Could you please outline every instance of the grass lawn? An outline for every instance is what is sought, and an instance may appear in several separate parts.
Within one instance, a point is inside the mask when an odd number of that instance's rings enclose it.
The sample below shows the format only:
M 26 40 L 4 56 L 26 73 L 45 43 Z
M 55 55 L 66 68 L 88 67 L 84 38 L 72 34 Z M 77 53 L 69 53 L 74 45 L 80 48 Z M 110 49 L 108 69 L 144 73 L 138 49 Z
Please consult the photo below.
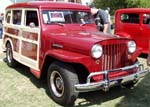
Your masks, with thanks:
M 30 73 L 28 68 L 24 66 L 19 67 L 15 69 L 8 67 L 5 61 L 5 56 L 4 54 L 0 54 L 0 59 L 4 59 L 0 62 L 0 107 L 61 107 L 52 100 L 50 98 L 47 91 L 47 87 L 46 82 L 39 80 L 36 78 Z M 145 78 L 141 79 L 136 86 L 132 89 L 123 88 L 117 87 L 111 88 L 109 92 L 98 91 L 85 93 L 81 93 L 75 103 L 75 107 L 150 107 L 150 74 L 148 74 Z M 141 61 L 145 62 L 146 60 L 147 59 L 140 58 Z

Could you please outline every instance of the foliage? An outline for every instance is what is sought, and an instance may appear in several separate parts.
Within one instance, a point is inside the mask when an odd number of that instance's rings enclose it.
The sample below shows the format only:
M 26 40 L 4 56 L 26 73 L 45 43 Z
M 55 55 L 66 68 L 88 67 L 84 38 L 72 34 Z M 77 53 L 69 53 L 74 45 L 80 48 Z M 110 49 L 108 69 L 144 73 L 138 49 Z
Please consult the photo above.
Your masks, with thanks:
M 95 7 L 99 8 L 106 9 L 106 7 L 110 7 L 111 9 L 111 14 L 114 14 L 117 9 L 124 8 L 132 8 L 136 7 L 143 8 L 149 8 L 150 7 L 150 3 L 149 0 L 112 0 L 114 1 L 110 0 L 94 0 L 94 3 Z
M 147 0 L 126 0 L 128 4 L 127 7 L 134 7 L 145 8 L 149 8 L 150 6 L 150 2 Z
M 126 7 L 127 5 L 125 1 L 126 0 L 114 0 L 112 3 L 112 0 L 94 0 L 94 3 L 95 7 L 99 8 L 106 9 L 106 7 L 110 7 L 111 8 L 111 12 L 110 10 L 111 14 L 114 14 L 115 10 L 117 9 Z
M 127 6 L 128 8 L 139 7 L 141 3 L 141 0 L 126 0 L 127 4 Z

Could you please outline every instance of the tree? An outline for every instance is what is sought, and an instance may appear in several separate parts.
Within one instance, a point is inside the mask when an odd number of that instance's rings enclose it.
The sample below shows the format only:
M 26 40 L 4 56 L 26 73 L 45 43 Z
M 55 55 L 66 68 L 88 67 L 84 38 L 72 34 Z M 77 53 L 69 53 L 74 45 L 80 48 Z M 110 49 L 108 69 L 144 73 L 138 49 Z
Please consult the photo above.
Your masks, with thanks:
M 106 9 L 106 7 L 110 7 L 111 9 L 110 13 L 113 14 L 114 14 L 115 10 L 121 8 L 125 8 L 127 6 L 126 1 L 127 0 L 113 0 L 113 3 L 112 0 L 94 0 L 94 5 L 98 8 Z
M 142 8 L 146 8 L 150 7 L 150 3 L 149 0 L 94 0 L 94 5 L 98 8 L 106 9 L 106 7 L 110 7 L 111 9 L 111 14 L 114 14 L 117 9 L 124 8 L 132 8 L 137 7 Z
M 150 7 L 150 3 L 149 0 L 127 0 L 128 5 L 126 6 L 128 7 L 132 7 L 145 8 L 149 8 Z

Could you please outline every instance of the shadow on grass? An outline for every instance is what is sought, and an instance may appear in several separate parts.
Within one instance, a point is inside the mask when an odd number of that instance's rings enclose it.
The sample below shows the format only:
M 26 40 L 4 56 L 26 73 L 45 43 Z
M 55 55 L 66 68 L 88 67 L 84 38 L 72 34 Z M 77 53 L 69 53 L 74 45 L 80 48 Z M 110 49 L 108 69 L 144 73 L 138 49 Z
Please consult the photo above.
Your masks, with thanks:
M 96 91 L 84 93 L 80 93 L 79 98 L 82 98 L 86 100 L 82 102 L 79 102 L 79 107 L 83 107 L 92 105 L 96 105 L 99 106 L 103 104 L 101 103 L 104 103 L 108 101 L 112 100 L 121 96 L 125 95 L 125 91 L 123 91 L 123 89 L 119 86 L 117 86 L 112 88 L 107 92 L 106 92 L 99 90 L 101 91 Z
M 111 88 L 108 92 L 98 91 L 85 93 L 81 93 L 79 96 L 79 98 L 84 98 L 85 100 L 84 102 L 80 102 L 79 105 L 79 107 L 83 107 L 93 105 L 101 106 L 103 102 L 104 103 L 105 103 L 113 100 L 117 98 L 121 97 L 121 101 L 118 102 L 120 103 L 115 104 L 111 102 L 111 103 L 115 105 L 115 106 L 112 107 L 149 107 L 150 105 L 150 84 L 149 80 L 150 74 L 148 74 L 148 75 L 136 84 L 135 87 L 131 88 L 131 89 L 123 87 L 118 86 L 116 87 Z
M 142 58 L 147 59 L 148 55 L 146 54 L 140 54 L 140 56 L 138 57 Z
M 117 104 L 116 105 L 115 107 L 150 107 L 150 83 L 149 81 L 150 75 L 149 73 L 146 77 L 145 75 L 145 79 L 144 77 L 143 80 L 139 82 L 139 83 L 135 88 L 134 90 L 130 90 L 129 92 L 125 94 L 124 98 Z
M 38 88 L 43 88 L 47 90 L 46 86 L 47 88 L 46 81 L 46 80 L 37 79 L 32 73 L 31 73 L 29 68 L 21 64 L 18 64 L 18 67 L 14 68 L 12 69 L 14 69 L 21 74 L 29 78 L 32 83 Z M 2 60 L 6 63 L 7 63 L 6 60 L 6 58 L 5 58 Z
M 77 105 L 73 106 L 76 107 L 81 107 L 97 105 L 95 106 L 101 106 L 103 103 L 108 102 L 117 98 L 122 97 L 121 101 L 118 102 L 120 103 L 115 104 L 115 107 L 149 107 L 150 103 L 150 86 L 149 77 L 150 75 L 147 75 L 144 79 L 137 84 L 138 85 L 133 88 L 134 89 L 122 88 L 119 86 L 111 88 L 108 92 L 98 91 L 84 93 L 80 93 L 78 97 L 79 100 Z M 50 95 L 48 90 L 46 81 L 44 80 L 37 79 L 30 71 L 28 67 L 22 65 L 14 69 L 18 72 L 23 75 L 29 78 L 32 83 L 38 88 L 42 88 L 45 89 L 46 94 L 50 97 L 49 95 Z M 81 100 L 79 99 L 85 99 L 83 100 L 79 101 Z M 6 59 L 3 60 L 6 62 Z

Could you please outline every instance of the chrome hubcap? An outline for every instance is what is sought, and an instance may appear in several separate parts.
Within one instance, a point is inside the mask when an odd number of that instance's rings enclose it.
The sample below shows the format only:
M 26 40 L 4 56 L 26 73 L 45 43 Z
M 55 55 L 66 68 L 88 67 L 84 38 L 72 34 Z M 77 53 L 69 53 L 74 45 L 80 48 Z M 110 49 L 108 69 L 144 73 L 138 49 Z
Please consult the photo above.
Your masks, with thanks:
M 60 90 L 62 90 L 63 86 L 63 80 L 62 82 L 61 78 L 57 77 L 59 78 L 56 78 L 56 87 Z
M 53 92 L 55 96 L 60 97 L 64 94 L 64 83 L 62 78 L 59 72 L 55 71 L 53 71 L 50 78 L 50 84 Z

